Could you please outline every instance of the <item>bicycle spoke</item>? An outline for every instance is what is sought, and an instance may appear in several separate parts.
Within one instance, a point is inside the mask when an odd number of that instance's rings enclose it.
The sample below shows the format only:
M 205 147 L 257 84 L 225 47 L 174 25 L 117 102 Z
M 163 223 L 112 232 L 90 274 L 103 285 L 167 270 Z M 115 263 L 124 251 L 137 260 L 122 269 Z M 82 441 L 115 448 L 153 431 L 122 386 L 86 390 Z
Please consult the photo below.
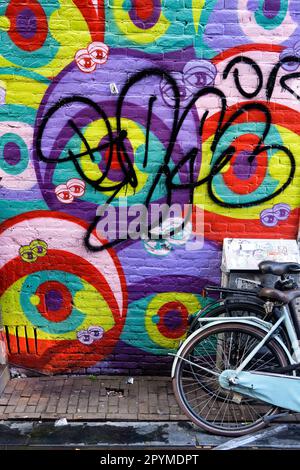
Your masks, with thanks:
M 271 405 L 251 397 L 222 388 L 219 383 L 218 374 L 227 369 L 236 369 L 245 359 L 261 340 L 263 333 L 258 328 L 241 325 L 235 322 L 231 325 L 225 324 L 207 328 L 206 332 L 199 336 L 199 340 L 195 337 L 189 349 L 183 352 L 184 358 L 188 359 L 190 363 L 183 361 L 179 364 L 179 376 L 180 384 L 178 390 L 184 406 L 184 411 L 189 411 L 199 425 L 203 424 L 210 429 L 243 434 L 245 430 L 264 424 L 263 417 L 274 412 L 275 408 Z M 271 365 L 281 365 L 282 361 L 275 351 L 271 340 L 261 348 L 246 366 L 245 371 L 258 371 Z M 258 329 L 261 335 L 254 334 Z

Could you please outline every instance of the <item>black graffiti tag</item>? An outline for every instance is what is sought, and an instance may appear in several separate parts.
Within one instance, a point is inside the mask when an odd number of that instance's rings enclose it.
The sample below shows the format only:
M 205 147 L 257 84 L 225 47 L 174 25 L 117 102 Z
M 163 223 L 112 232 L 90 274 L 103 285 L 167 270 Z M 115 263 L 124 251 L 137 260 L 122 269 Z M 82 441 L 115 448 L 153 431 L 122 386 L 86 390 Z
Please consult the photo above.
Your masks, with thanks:
M 209 197 L 218 205 L 227 208 L 251 207 L 270 201 L 286 189 L 294 178 L 296 166 L 294 155 L 286 146 L 277 144 L 265 145 L 264 142 L 269 133 L 272 122 L 271 112 L 265 104 L 258 102 L 245 102 L 226 119 L 227 101 L 225 94 L 214 86 L 201 88 L 194 94 L 185 108 L 181 110 L 179 87 L 171 74 L 156 68 L 149 68 L 133 75 L 124 86 L 118 98 L 116 110 L 116 132 L 113 132 L 109 119 L 102 107 L 87 97 L 75 96 L 64 98 L 48 109 L 38 129 L 35 143 L 39 160 L 49 163 L 62 164 L 68 161 L 72 161 L 80 177 L 93 187 L 98 192 L 113 192 L 107 197 L 106 205 L 111 204 L 123 187 L 130 186 L 134 189 L 138 186 L 138 179 L 124 142 L 128 132 L 121 126 L 125 99 L 132 87 L 146 78 L 159 78 L 165 81 L 172 90 L 174 112 L 169 141 L 164 143 L 165 149 L 163 160 L 156 173 L 152 184 L 145 197 L 144 203 L 147 208 L 150 204 L 156 187 L 164 179 L 166 202 L 170 206 L 175 191 L 188 190 L 190 204 L 193 204 L 195 188 L 206 184 Z M 221 104 L 218 122 L 211 146 L 211 152 L 214 153 L 223 135 L 241 118 L 254 111 L 260 112 L 263 117 L 263 130 L 248 159 L 250 164 L 261 154 L 272 149 L 283 151 L 288 158 L 290 165 L 288 176 L 273 193 L 262 196 L 249 202 L 232 203 L 221 200 L 213 190 L 214 179 L 235 155 L 236 149 L 234 145 L 229 145 L 211 165 L 209 173 L 199 180 L 195 174 L 195 163 L 201 148 L 191 147 L 175 166 L 170 164 L 180 131 L 189 113 L 197 101 L 209 95 L 215 95 Z M 64 107 L 68 107 L 78 104 L 84 104 L 95 115 L 105 123 L 107 135 L 106 142 L 92 148 L 80 128 L 72 118 L 67 123 L 79 138 L 85 149 L 81 152 L 76 152 L 70 149 L 66 158 L 52 158 L 45 155 L 42 146 L 44 132 L 48 123 L 55 123 L 56 113 Z M 263 78 L 260 68 L 252 59 L 240 56 L 235 58 L 228 64 L 223 73 L 224 80 L 233 70 L 235 85 L 240 94 L 248 99 L 255 98 L 262 88 Z M 89 178 L 79 163 L 80 158 L 86 156 L 95 162 L 95 151 L 108 150 L 107 166 L 98 180 Z M 237 66 L 242 62 L 251 66 L 257 78 L 257 88 L 252 92 L 247 92 L 243 87 Z M 143 165 L 145 168 L 149 161 L 149 138 L 151 127 L 153 106 L 158 96 L 154 94 L 149 98 L 146 111 L 147 119 Z M 91 245 L 91 234 L 104 215 L 96 215 L 85 235 L 85 246 L 92 251 L 100 251 L 124 241 L 117 239 L 100 246 Z M 278 71 L 284 62 L 300 62 L 299 58 L 287 57 L 274 66 L 267 81 L 266 90 L 267 98 L 271 99 Z M 121 180 L 115 183 L 107 184 L 107 177 L 112 166 L 114 151 L 116 151 L 117 160 L 123 176 Z M 280 85 L 298 99 L 298 95 L 287 85 L 287 79 L 300 77 L 298 72 L 281 77 Z M 188 166 L 188 182 L 178 183 L 177 175 L 184 166 Z M 200 139 L 210 110 L 204 108 L 198 131 Z

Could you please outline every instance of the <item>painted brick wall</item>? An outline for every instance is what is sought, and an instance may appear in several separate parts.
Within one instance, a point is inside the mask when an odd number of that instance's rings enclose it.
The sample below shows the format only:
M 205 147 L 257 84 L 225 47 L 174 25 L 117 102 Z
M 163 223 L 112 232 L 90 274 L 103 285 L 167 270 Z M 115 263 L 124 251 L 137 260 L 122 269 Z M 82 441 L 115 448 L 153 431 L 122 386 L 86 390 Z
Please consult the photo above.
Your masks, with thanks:
M 294 0 L 0 0 L 0 70 L 1 282 L 1 304 L 10 362 L 15 365 L 49 373 L 166 373 L 170 364 L 168 353 L 176 348 L 186 329 L 188 315 L 199 309 L 206 301 L 200 296 L 203 285 L 219 282 L 222 241 L 224 237 L 295 238 L 297 233 L 300 201 L 299 175 L 300 1 Z M 149 209 L 162 202 L 193 205 L 193 217 L 181 236 L 168 235 L 159 240 L 123 238 L 106 234 L 106 222 L 126 208 L 126 222 L 137 225 L 132 209 L 142 203 Z M 200 222 L 204 212 L 204 231 Z M 133 231 L 127 226 L 125 235 Z

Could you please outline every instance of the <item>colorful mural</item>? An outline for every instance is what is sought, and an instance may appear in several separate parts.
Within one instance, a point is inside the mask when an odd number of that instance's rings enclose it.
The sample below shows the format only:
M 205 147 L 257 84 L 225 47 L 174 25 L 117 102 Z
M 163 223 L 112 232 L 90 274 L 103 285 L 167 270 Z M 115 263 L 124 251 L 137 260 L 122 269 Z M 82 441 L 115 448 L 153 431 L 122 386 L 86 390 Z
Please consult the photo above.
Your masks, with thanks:
M 0 281 L 2 316 L 10 362 L 17 366 L 46 373 L 167 373 L 171 360 L 168 355 L 185 335 L 188 316 L 197 311 L 208 301 L 200 295 L 205 284 L 219 284 L 222 241 L 224 237 L 267 238 L 295 238 L 298 230 L 300 199 L 299 123 L 300 103 L 300 3 L 296 0 L 226 0 L 152 0 L 0 0 L 0 162 L 1 256 Z M 132 236 L 140 228 L 134 209 L 139 206 L 153 212 L 158 204 L 180 206 L 178 220 L 185 220 L 185 206 L 191 207 L 188 224 L 178 233 L 151 239 L 148 219 L 145 236 Z M 114 235 L 106 234 L 107 215 L 112 208 L 116 217 Z M 159 224 L 173 224 L 168 214 L 157 217 Z

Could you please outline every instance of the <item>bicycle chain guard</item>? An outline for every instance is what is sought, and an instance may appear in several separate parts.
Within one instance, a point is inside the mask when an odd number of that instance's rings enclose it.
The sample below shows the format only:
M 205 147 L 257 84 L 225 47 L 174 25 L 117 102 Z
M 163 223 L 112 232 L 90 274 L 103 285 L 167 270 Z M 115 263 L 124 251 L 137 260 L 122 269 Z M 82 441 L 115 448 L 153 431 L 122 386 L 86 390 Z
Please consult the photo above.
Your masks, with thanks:
M 300 412 L 300 378 L 298 377 L 256 372 L 252 372 L 244 371 L 238 372 L 234 370 L 226 369 L 219 376 L 219 382 L 222 388 L 229 390 L 237 394 L 245 395 L 282 408 L 297 412 Z

